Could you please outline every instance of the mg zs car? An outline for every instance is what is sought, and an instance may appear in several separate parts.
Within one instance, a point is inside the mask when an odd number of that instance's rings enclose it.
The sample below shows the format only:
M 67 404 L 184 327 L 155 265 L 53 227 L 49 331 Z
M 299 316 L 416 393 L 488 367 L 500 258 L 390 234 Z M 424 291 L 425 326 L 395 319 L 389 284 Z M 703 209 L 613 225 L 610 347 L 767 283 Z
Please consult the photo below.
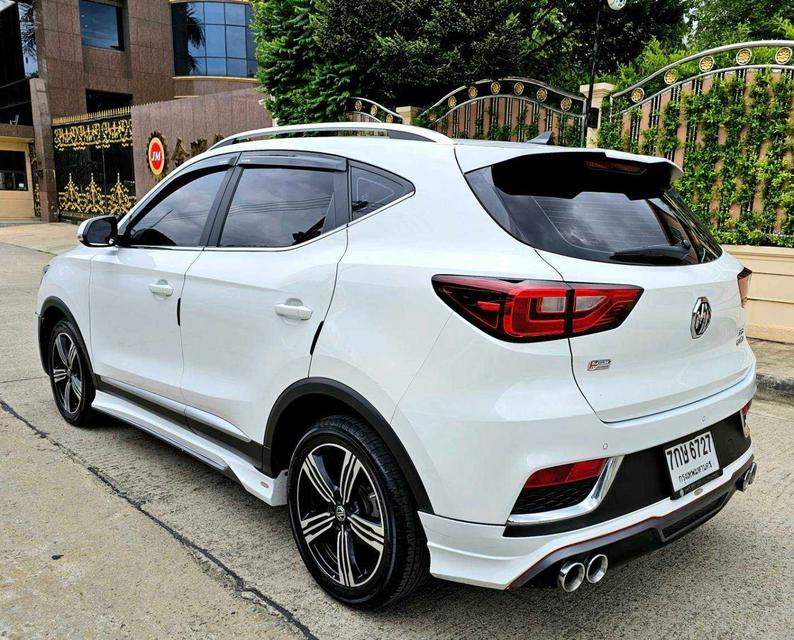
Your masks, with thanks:
M 709 519 L 754 478 L 755 465 L 745 416 L 755 389 L 755 362 L 744 335 L 748 271 L 716 244 L 674 192 L 680 169 L 663 158 L 526 143 L 459 141 L 422 128 L 350 123 L 275 128 L 238 134 L 178 168 L 141 199 L 122 220 L 103 216 L 80 225 L 80 245 L 49 263 L 38 296 L 35 329 L 57 407 L 67 422 L 90 426 L 92 412 L 106 413 L 154 435 L 227 475 L 270 506 L 287 505 L 294 538 L 309 572 L 328 593 L 352 607 L 374 608 L 408 595 L 427 575 L 501 590 L 550 581 L 568 592 L 603 579 L 609 565 L 670 542 Z

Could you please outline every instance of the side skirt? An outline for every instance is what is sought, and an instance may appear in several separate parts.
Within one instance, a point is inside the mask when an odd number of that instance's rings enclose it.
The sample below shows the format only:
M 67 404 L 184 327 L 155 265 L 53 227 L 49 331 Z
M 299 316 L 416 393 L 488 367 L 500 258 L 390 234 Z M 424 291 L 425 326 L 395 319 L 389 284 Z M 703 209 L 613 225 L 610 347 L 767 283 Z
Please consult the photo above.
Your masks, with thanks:
M 278 477 L 272 478 L 262 473 L 247 458 L 216 443 L 189 429 L 184 425 L 138 404 L 127 398 L 111 394 L 104 390 L 98 390 L 91 408 L 121 420 L 150 434 L 177 448 L 237 481 L 250 493 L 271 506 L 282 506 L 287 504 L 287 471 L 280 473 Z

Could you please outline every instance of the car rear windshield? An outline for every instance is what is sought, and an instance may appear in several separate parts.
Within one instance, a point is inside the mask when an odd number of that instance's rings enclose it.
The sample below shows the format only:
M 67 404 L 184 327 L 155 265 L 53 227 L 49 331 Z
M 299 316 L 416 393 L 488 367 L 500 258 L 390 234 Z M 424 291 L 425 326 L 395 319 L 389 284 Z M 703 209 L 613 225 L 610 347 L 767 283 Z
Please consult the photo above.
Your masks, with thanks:
M 519 240 L 539 249 L 573 257 L 597 261 L 648 264 L 695 264 L 710 261 L 721 255 L 721 249 L 670 185 L 671 167 L 666 163 L 645 163 L 612 159 L 599 152 L 559 153 L 525 155 L 467 173 L 467 181 L 489 214 L 508 232 Z

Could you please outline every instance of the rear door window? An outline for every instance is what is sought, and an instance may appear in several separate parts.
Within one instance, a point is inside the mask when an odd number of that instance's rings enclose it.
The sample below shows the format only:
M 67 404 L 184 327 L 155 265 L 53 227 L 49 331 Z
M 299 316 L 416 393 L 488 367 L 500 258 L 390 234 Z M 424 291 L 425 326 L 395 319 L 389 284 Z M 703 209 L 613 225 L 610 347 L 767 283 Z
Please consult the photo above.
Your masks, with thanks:
M 709 261 L 721 255 L 721 248 L 670 187 L 670 165 L 611 160 L 599 153 L 555 153 L 524 156 L 468 173 L 467 180 L 485 208 L 497 222 L 516 238 L 539 249 L 573 257 L 606 262 L 617 261 L 662 264 L 691 264 Z M 641 255 L 643 249 L 649 255 L 667 247 L 681 249 L 677 257 Z M 619 257 L 619 253 L 639 251 L 637 258 Z
M 302 168 L 276 167 L 245 167 L 234 192 L 220 237 L 219 247 L 287 247 L 297 245 L 317 237 L 337 226 L 335 212 L 335 192 L 336 172 Z

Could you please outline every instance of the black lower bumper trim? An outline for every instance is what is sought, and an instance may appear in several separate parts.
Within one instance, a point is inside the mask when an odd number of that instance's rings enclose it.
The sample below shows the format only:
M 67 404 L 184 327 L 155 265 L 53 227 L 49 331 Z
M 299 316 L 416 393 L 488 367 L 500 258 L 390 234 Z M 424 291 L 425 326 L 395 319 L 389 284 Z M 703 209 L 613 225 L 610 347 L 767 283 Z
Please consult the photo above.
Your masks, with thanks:
M 631 558 L 657 549 L 690 532 L 717 514 L 727 503 L 737 489 L 738 483 L 753 463 L 752 455 L 742 467 L 733 474 L 730 481 L 715 491 L 665 516 L 651 518 L 620 530 L 562 548 L 548 555 L 531 567 L 511 584 L 511 588 L 520 587 L 533 580 L 540 581 L 563 561 L 583 558 L 594 553 L 605 553 L 609 559 L 610 567 L 620 564 Z

